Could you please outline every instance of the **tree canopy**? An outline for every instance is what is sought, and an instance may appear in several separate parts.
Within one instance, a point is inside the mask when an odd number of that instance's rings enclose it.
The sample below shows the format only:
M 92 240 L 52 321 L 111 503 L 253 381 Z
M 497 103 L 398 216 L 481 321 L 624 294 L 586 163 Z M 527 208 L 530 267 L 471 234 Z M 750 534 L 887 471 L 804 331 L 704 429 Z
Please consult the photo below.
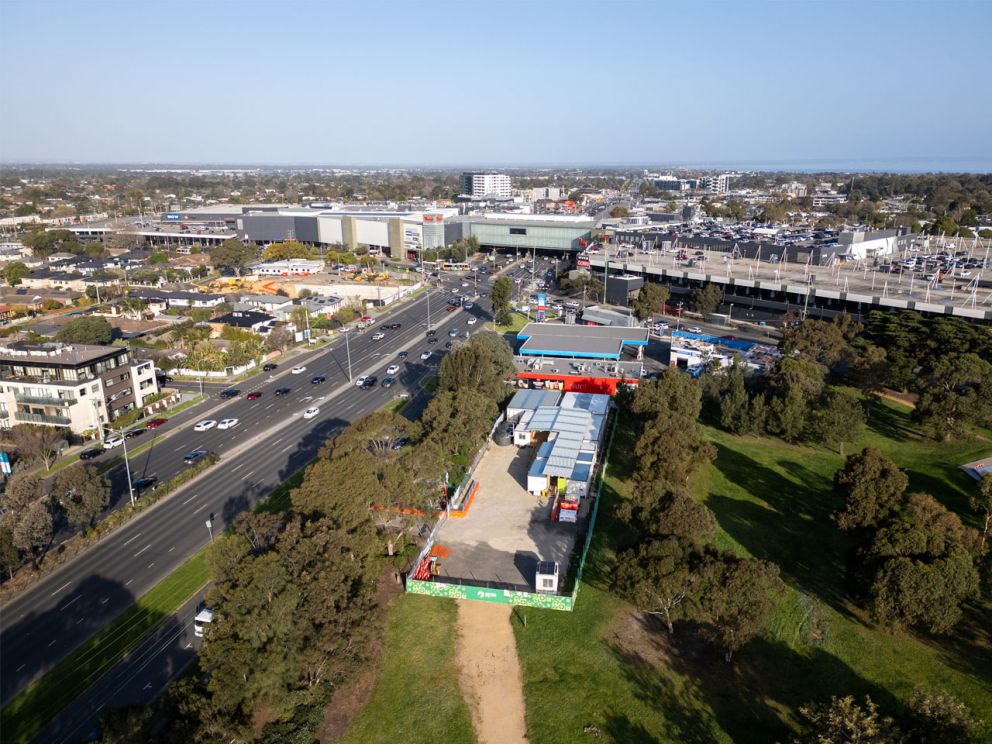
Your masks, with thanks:
M 101 345 L 107 345 L 111 343 L 113 333 L 113 329 L 107 319 L 99 316 L 85 316 L 74 319 L 60 328 L 56 335 L 57 340 L 69 343 Z

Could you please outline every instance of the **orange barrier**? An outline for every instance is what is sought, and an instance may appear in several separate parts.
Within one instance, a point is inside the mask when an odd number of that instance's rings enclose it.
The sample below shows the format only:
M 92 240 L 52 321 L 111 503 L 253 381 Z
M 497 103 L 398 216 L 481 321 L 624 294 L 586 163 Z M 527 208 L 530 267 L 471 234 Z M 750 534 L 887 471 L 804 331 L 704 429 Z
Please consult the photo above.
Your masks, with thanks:
M 450 512 L 449 516 L 452 518 L 463 518 L 467 515 L 475 496 L 480 487 L 479 481 L 475 481 L 474 485 L 462 508 L 456 511 L 454 510 Z

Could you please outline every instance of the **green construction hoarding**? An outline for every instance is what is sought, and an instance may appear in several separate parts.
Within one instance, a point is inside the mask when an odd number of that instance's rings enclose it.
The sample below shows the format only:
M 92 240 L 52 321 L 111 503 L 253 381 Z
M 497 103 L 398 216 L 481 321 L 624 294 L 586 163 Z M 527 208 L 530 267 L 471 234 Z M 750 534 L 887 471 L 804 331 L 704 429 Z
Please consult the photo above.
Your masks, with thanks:
M 408 579 L 406 583 L 406 592 L 438 597 L 492 602 L 495 603 L 567 611 L 573 610 L 573 595 L 548 595 L 501 589 L 494 589 L 468 585 L 448 584 L 442 582 Z

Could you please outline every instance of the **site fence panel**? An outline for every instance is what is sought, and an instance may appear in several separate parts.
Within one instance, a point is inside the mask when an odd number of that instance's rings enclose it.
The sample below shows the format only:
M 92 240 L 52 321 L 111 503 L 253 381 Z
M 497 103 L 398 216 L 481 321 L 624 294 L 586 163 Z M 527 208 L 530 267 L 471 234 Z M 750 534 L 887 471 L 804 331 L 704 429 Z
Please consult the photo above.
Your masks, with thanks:
M 569 595 L 548 595 L 504 589 L 495 589 L 465 584 L 453 584 L 435 581 L 421 581 L 408 578 L 406 589 L 408 593 L 422 594 L 428 596 L 468 600 L 485 601 L 494 603 L 566 611 L 573 610 L 573 598 Z

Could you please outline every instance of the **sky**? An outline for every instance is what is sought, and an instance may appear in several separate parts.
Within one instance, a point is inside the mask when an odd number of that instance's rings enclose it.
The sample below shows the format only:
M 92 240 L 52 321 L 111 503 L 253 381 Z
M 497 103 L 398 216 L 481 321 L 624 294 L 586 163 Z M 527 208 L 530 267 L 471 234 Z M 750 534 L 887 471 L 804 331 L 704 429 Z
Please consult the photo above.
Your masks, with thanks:
M 575 165 L 879 163 L 906 170 L 924 162 L 939 170 L 992 170 L 992 50 L 992 2 L 637 2 L 609 1 L 454 2 L 130 1 L 0 0 L 0 158 L 1 162 L 483 166 Z

